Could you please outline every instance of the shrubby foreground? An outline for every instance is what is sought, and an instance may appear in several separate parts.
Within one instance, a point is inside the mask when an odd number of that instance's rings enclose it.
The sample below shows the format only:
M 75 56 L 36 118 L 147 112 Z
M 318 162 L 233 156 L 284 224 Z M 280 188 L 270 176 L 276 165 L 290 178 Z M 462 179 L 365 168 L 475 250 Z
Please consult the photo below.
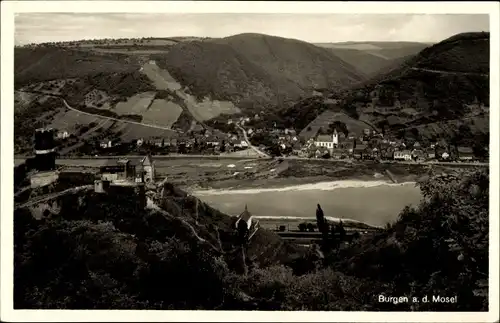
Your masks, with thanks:
M 284 242 L 270 232 L 261 229 L 243 253 L 232 228 L 232 219 L 167 184 L 160 211 L 139 209 L 124 196 L 109 200 L 91 193 L 63 197 L 59 202 L 60 211 L 36 221 L 26 208 L 15 212 L 15 259 L 14 304 L 17 309 L 167 309 L 244 310 L 339 310 L 347 311 L 378 310 L 488 311 L 488 217 L 489 177 L 486 171 L 476 170 L 443 176 L 433 174 L 420 185 L 424 198 L 417 208 L 404 208 L 397 221 L 375 236 L 362 237 L 350 245 L 326 250 L 323 254 L 316 249 L 306 250 Z M 378 301 L 379 295 L 399 297 L 430 296 L 457 297 L 457 303 L 383 303 Z

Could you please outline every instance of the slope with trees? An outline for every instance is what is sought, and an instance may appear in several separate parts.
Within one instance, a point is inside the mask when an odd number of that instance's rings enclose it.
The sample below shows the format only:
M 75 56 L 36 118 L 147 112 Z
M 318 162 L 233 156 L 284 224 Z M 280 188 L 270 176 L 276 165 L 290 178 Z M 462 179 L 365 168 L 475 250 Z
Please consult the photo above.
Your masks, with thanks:
M 14 300 L 15 308 L 119 309 L 296 310 L 371 310 L 484 311 L 488 309 L 488 223 L 489 175 L 483 169 L 444 176 L 431 174 L 420 185 L 424 198 L 418 207 L 404 209 L 396 222 L 374 236 L 361 237 L 350 245 L 325 246 L 322 251 L 315 247 L 305 252 L 284 242 L 273 233 L 260 229 L 252 239 L 245 260 L 241 259 L 237 233 L 232 219 L 167 184 L 158 210 L 141 209 L 129 195 L 100 196 L 90 192 L 64 196 L 58 202 L 60 212 L 48 211 L 41 220 L 35 220 L 27 209 L 16 210 L 14 228 L 15 255 Z M 381 294 L 406 296 L 425 295 L 458 296 L 458 303 L 379 303 L 376 298 Z
M 327 50 L 302 41 L 258 34 L 242 34 L 225 38 L 181 43 L 176 45 L 166 54 L 153 55 L 159 66 L 167 70 L 183 85 L 188 87 L 199 98 L 210 96 L 214 99 L 235 101 L 242 110 L 248 105 L 257 104 L 261 106 L 282 108 L 302 96 L 310 96 L 314 89 L 341 88 L 365 80 L 365 76 L 350 65 Z

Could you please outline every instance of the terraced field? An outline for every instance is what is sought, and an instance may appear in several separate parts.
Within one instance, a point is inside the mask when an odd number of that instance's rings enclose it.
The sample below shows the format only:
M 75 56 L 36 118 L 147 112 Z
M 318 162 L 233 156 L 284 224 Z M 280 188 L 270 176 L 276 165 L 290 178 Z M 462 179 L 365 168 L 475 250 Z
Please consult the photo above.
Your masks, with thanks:
M 158 90 L 166 90 L 175 92 L 180 98 L 184 100 L 186 107 L 196 120 L 201 122 L 209 120 L 222 114 L 230 114 L 239 113 L 240 109 L 235 106 L 231 101 L 220 101 L 207 98 L 200 102 L 192 95 L 185 92 L 181 85 L 172 77 L 168 71 L 160 68 L 154 63 L 149 62 L 143 65 L 141 72 L 145 74 L 153 83 Z

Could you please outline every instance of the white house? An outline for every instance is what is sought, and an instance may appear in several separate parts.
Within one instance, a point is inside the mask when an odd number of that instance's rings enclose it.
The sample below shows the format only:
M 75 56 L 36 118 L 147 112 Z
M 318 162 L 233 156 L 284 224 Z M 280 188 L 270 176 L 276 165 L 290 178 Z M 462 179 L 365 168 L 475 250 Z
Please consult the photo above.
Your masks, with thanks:
M 402 150 L 400 151 L 395 151 L 394 154 L 394 159 L 397 160 L 403 160 L 407 161 L 412 159 L 412 156 L 410 151 L 408 150 Z
M 104 140 L 100 142 L 100 147 L 103 148 L 110 148 L 114 145 L 113 144 L 111 140 Z
M 57 134 L 57 138 L 60 139 L 65 139 L 69 137 L 69 133 L 66 131 L 59 131 Z
M 138 139 L 136 143 L 137 146 L 142 146 L 144 142 L 145 141 L 141 138 L 142 139 Z

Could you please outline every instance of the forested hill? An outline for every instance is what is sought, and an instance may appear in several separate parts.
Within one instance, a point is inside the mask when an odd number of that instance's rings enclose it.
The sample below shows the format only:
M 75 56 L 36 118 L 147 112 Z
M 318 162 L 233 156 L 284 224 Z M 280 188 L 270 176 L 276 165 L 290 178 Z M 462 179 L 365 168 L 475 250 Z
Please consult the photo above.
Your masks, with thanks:
M 259 34 L 241 34 L 219 39 L 180 43 L 176 45 L 165 55 L 155 55 L 154 57 L 159 65 L 169 71 L 181 84 L 190 88 L 197 97 L 210 96 L 215 99 L 230 100 L 237 103 L 242 110 L 250 109 L 254 106 L 280 107 L 301 97 L 310 96 L 315 89 L 344 88 L 366 79 L 365 75 L 327 49 L 318 47 L 303 41 Z

